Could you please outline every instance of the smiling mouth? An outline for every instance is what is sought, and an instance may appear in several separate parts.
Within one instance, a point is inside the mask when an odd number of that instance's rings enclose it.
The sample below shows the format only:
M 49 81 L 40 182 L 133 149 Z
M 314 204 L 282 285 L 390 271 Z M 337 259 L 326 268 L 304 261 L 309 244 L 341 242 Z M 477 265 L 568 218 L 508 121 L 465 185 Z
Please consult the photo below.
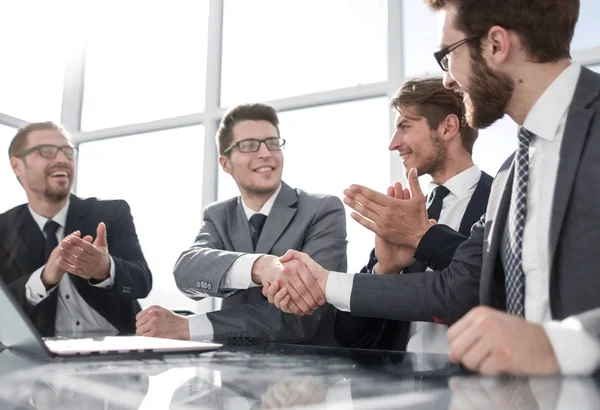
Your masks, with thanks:
M 413 154 L 410 152 L 401 153 L 403 152 L 399 153 L 400 156 L 403 161 L 405 161 Z
M 55 178 L 66 178 L 70 176 L 69 172 L 65 171 L 54 171 L 49 174 L 50 177 Z
M 252 171 L 259 173 L 270 172 L 274 171 L 274 167 L 268 166 L 264 166 L 255 169 Z

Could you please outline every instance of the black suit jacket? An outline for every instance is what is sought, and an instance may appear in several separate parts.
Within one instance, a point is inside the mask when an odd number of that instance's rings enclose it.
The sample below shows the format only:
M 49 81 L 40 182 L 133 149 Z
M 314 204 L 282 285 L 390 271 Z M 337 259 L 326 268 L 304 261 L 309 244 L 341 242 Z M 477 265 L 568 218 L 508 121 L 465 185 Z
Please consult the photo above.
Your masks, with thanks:
M 94 309 L 104 317 L 121 333 L 135 333 L 135 316 L 141 309 L 136 299 L 146 297 L 152 288 L 152 277 L 141 250 L 128 204 L 123 200 L 102 201 L 95 198 L 83 199 L 71 194 L 65 230 L 65 236 L 77 230 L 81 231 L 81 236 L 90 235 L 95 238 L 97 226 L 101 221 L 106 224 L 107 239 L 109 252 L 115 262 L 115 284 L 109 289 L 102 289 L 90 285 L 88 281 L 69 273 L 69 278 L 83 299 Z M 47 299 L 32 307 L 28 302 L 25 295 L 25 286 L 31 274 L 46 262 L 44 258 L 44 236 L 25 203 L 0 215 L 0 273 L 14 295 L 43 336 L 54 336 L 58 290 L 52 291 Z
M 600 276 L 597 272 L 600 265 L 600 174 L 598 167 L 600 159 L 600 75 L 583 66 L 567 115 L 551 209 L 549 247 L 549 304 L 552 320 L 560 320 L 572 316 L 581 321 L 583 329 L 600 341 Z M 512 156 L 502 166 L 493 183 L 485 216 L 472 228 L 470 237 L 459 246 L 449 266 L 442 270 L 423 275 L 355 275 L 350 302 L 352 312 L 357 315 L 398 320 L 427 321 L 436 316 L 460 317 L 480 303 L 504 311 L 506 301 L 504 280 L 505 276 L 500 257 L 501 242 L 510 204 L 514 169 Z
M 425 271 L 428 266 L 436 270 L 449 265 L 456 250 L 461 243 L 468 239 L 471 228 L 481 217 L 485 212 L 487 205 L 493 178 L 486 173 L 482 171 L 480 179 L 466 209 L 457 232 L 444 225 L 436 225 L 429 229 L 421 240 L 415 253 L 416 262 L 409 266 L 403 274 L 408 274 Z M 410 322 L 371 318 L 355 316 L 347 312 L 339 312 L 336 319 L 335 332 L 336 339 L 343 347 L 370 348 L 392 350 L 405 350 L 408 340 Z M 371 253 L 369 263 L 360 271 L 364 274 L 369 274 L 373 272 L 373 267 L 377 262 L 374 249 Z M 445 318 L 438 318 L 440 322 L 445 322 Z

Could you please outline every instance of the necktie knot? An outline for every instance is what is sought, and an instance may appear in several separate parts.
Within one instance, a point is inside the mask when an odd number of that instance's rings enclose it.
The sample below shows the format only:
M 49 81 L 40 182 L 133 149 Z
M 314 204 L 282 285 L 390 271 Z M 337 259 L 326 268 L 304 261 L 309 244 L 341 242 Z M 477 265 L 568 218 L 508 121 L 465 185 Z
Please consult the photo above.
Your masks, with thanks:
M 427 206 L 427 210 L 429 219 L 439 220 L 443 204 L 444 198 L 450 193 L 449 189 L 442 185 L 435 188 L 431 193 Z
M 251 231 L 253 244 L 255 248 L 261 233 L 263 227 L 266 221 L 267 217 L 266 215 L 260 213 L 256 213 L 252 215 L 249 221 L 251 227 L 252 233 Z
M 50 219 L 45 223 L 44 228 L 44 232 L 48 238 L 49 235 L 50 236 L 55 236 L 57 231 L 60 226 L 58 223 Z

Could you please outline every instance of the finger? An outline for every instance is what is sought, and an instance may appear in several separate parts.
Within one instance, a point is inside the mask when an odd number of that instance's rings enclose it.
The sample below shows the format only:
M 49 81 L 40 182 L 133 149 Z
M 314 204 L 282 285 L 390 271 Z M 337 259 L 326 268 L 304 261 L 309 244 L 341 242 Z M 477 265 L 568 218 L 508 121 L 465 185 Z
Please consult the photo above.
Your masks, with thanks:
M 388 187 L 387 191 L 387 195 L 391 197 L 395 197 L 395 190 L 394 186 L 389 186 L 391 187 Z
M 91 243 L 93 242 L 93 237 L 89 235 L 87 235 L 82 239 L 86 242 Z
M 300 294 L 296 287 L 300 288 L 304 285 L 300 285 L 301 281 L 294 272 L 293 274 L 288 271 L 286 273 L 286 268 L 284 268 L 283 273 L 287 279 L 286 283 L 281 284 L 288 289 L 288 292 L 292 299 L 293 304 L 297 305 L 297 306 L 302 312 L 306 314 L 312 310 L 311 306 L 306 302 Z
M 271 297 L 270 302 L 276 306 L 277 308 L 281 308 L 281 304 L 283 300 L 284 300 L 286 296 L 289 297 L 288 291 L 286 287 L 280 288 L 278 281 L 274 282 L 272 286 L 276 286 L 276 284 L 278 289 L 274 294 L 272 290 L 270 293 Z
M 344 198 L 343 202 L 348 206 L 365 217 L 377 222 L 381 220 L 381 215 L 384 210 L 382 206 L 374 202 L 369 200 L 360 194 L 356 194 L 354 199 L 347 196 Z
M 104 222 L 100 222 L 97 227 L 97 234 L 95 242 L 94 240 L 94 244 L 98 247 L 105 248 L 107 247 L 107 241 L 106 226 Z
M 90 264 L 86 261 L 75 256 L 68 252 L 64 249 L 61 249 L 59 255 L 63 260 L 71 265 L 79 268 L 83 270 L 88 270 L 86 269 L 90 268 Z
M 279 261 L 283 263 L 292 260 L 294 255 L 294 251 L 290 249 L 284 255 L 279 258 Z
M 404 196 L 404 190 L 402 184 L 398 182 L 395 182 L 393 186 L 394 190 L 394 194 L 393 196 L 397 199 L 409 199 Z
M 84 277 L 84 272 L 79 268 L 64 261 L 64 259 L 60 258 L 58 265 L 60 269 L 66 272 L 77 275 L 77 276 Z
M 465 357 L 472 348 L 476 348 L 476 344 L 481 340 L 482 335 L 475 325 L 468 328 L 463 332 L 454 338 L 452 342 L 449 343 L 449 359 L 455 363 L 462 363 Z
M 429 219 L 429 222 L 432 226 L 437 224 L 437 221 L 434 219 Z
M 136 329 L 136 334 L 143 336 L 151 337 L 155 335 L 155 331 L 156 331 L 155 327 L 151 324 L 150 323 L 146 323 L 146 324 Z
M 483 360 L 479 367 L 478 371 L 483 375 L 497 375 L 505 372 L 505 363 L 502 359 L 501 361 L 497 355 L 490 354 Z
M 415 167 L 410 169 L 408 177 L 408 182 L 410 189 L 411 194 L 411 198 L 414 198 L 425 199 L 425 196 L 422 191 L 418 180 L 418 173 Z
M 269 302 L 269 303 L 274 304 L 275 295 L 281 290 L 281 286 L 279 282 L 278 281 L 274 281 L 269 287 L 267 291 L 267 298 Z M 286 293 L 287 295 L 287 291 L 286 289 Z
M 483 336 L 474 343 L 463 355 L 461 361 L 466 367 L 475 371 L 479 371 L 483 362 L 492 354 L 493 344 L 490 339 Z
M 353 212 L 350 214 L 353 219 L 364 227 L 378 235 L 379 232 L 379 227 L 373 222 L 365 218 L 361 215 L 359 213 Z
M 262 285 L 262 293 L 265 298 L 268 298 L 268 290 L 270 286 L 270 282 L 266 282 L 265 280 Z
M 304 264 L 297 264 L 294 266 L 285 266 L 282 272 L 288 283 L 295 290 L 306 305 L 307 309 L 304 313 L 307 313 L 319 305 L 319 301 L 325 298 L 324 297 L 319 286 L 310 272 Z M 294 299 L 299 307 L 303 309 L 303 305 Z M 294 297 L 293 293 L 290 294 Z
M 344 194 L 348 197 L 354 200 L 362 203 L 367 202 L 374 205 L 378 207 L 387 206 L 391 204 L 390 198 L 384 194 L 379 192 L 357 184 L 352 184 L 349 189 L 344 190 Z
M 62 240 L 61 245 L 67 244 L 71 244 L 71 245 L 79 248 L 85 253 L 93 257 L 97 257 L 100 253 L 100 252 L 93 243 L 88 243 L 90 242 L 85 241 L 81 238 L 73 236 L 70 236 Z
M 447 338 L 450 343 L 469 328 L 475 319 L 473 312 L 474 311 L 470 311 L 450 327 L 447 332 Z

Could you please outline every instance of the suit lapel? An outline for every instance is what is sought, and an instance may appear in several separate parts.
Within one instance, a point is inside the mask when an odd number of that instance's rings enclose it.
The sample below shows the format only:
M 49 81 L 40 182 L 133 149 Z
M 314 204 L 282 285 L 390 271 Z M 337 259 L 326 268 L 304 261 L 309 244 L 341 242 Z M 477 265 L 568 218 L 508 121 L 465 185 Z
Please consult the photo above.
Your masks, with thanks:
M 594 81 L 595 77 L 590 77 L 587 69 L 583 67 L 569 111 L 560 150 L 560 156 L 554 195 L 550 226 L 550 266 L 553 266 L 554 258 L 559 237 L 568 203 L 570 199 L 579 163 L 588 134 L 589 126 L 594 115 L 593 111 L 587 108 L 588 105 L 598 99 L 598 84 Z M 596 86 L 591 88 L 590 84 Z
M 64 234 L 65 237 L 77 230 L 82 230 L 87 212 L 87 209 L 85 209 L 84 203 L 81 199 L 74 195 L 70 195 L 70 200 L 65 229 Z M 96 234 L 94 226 L 94 231 L 91 235 L 95 240 Z M 86 233 L 82 231 L 82 238 Z
M 250 232 L 250 228 L 248 220 L 246 217 L 241 201 L 241 197 L 238 197 L 231 212 L 228 212 L 228 226 L 230 227 L 228 233 L 230 239 L 234 250 L 238 252 L 242 252 L 253 253 L 254 251 Z
M 489 200 L 488 213 L 486 216 L 486 223 L 491 220 L 491 225 L 489 234 L 484 241 L 480 293 L 482 303 L 490 303 L 494 300 L 493 293 L 495 290 L 494 274 L 502 274 L 496 271 L 497 262 L 510 204 L 514 175 L 514 153 L 504 164 L 495 179 L 495 186 L 502 187 L 500 192 L 496 193 L 496 189 L 491 191 Z M 497 203 L 495 210 L 489 208 Z
M 485 212 L 490 194 L 491 179 L 492 178 L 482 171 L 480 179 L 464 213 L 459 229 L 459 233 L 466 236 L 470 236 L 470 231 L 473 224 L 477 222 Z
M 298 200 L 297 193 L 290 187 L 286 184 L 282 182 L 282 189 L 275 201 L 263 228 L 255 250 L 256 253 L 269 253 L 278 239 L 290 223 L 296 212 L 295 206 Z
M 17 257 L 15 261 L 22 273 L 28 274 L 32 264 L 30 258 L 35 259 L 34 266 L 38 267 L 44 264 L 44 249 L 45 243 L 43 234 L 39 227 L 33 218 L 27 206 L 25 206 L 18 217 L 17 225 L 19 230 L 19 236 L 20 240 L 15 240 L 13 243 L 15 247 L 14 255 L 28 255 L 28 260 Z M 17 248 L 21 246 L 22 244 L 25 248 L 24 252 L 20 252 Z

